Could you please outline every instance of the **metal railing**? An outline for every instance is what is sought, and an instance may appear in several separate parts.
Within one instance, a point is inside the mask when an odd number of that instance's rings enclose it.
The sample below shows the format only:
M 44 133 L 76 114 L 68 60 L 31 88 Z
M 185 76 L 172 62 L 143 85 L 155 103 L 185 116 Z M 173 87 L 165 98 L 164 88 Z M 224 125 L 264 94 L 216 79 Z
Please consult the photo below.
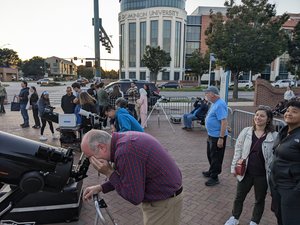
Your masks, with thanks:
M 236 110 L 233 111 L 231 115 L 229 115 L 230 121 L 229 125 L 230 123 L 231 132 L 229 135 L 231 138 L 231 146 L 233 146 L 235 141 L 242 130 L 243 129 L 246 127 L 254 125 L 253 124 L 253 120 L 255 113 L 236 109 Z M 273 123 L 277 132 L 278 131 L 283 127 L 287 124 L 283 121 L 275 118 L 274 120 L 273 118 Z

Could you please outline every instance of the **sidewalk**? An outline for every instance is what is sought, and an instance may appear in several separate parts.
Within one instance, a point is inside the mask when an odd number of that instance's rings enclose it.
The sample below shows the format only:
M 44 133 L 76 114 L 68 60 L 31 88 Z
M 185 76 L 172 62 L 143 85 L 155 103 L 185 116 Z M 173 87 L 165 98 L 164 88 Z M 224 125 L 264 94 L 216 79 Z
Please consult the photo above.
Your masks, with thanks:
M 222 174 L 220 176 L 220 184 L 214 187 L 206 187 L 204 184 L 207 179 L 202 176 L 202 172 L 208 168 L 208 164 L 206 156 L 206 131 L 197 127 L 191 133 L 181 129 L 181 124 L 172 124 L 175 130 L 174 134 L 168 123 L 163 116 L 160 117 L 160 127 L 158 126 L 157 117 L 154 113 L 150 119 L 146 132 L 154 136 L 168 149 L 170 153 L 175 159 L 181 169 L 183 176 L 184 204 L 181 221 L 181 225 L 223 225 L 227 219 L 231 216 L 231 211 L 236 189 L 236 179 L 229 173 L 233 152 L 233 148 L 229 147 L 226 148 Z M 119 225 L 142 225 L 142 214 L 140 208 L 129 203 L 121 198 L 115 191 L 102 196 L 108 205 L 109 210 Z M 8 109 L 5 115 L 0 114 L 0 130 L 38 141 L 39 135 L 39 130 L 28 128 L 22 129 L 19 125 L 22 121 L 21 116 L 19 112 L 12 112 Z M 94 224 L 95 210 L 93 202 L 84 202 L 83 204 L 79 221 L 69 223 L 69 225 L 89 225 Z M 244 205 L 244 209 L 240 219 L 240 225 L 248 225 L 250 220 L 254 201 L 254 195 L 253 190 L 248 195 Z M 270 210 L 270 196 L 268 195 L 266 202 L 265 211 L 260 225 L 272 225 L 276 224 L 274 215 Z M 84 186 L 94 185 L 105 180 L 104 176 L 99 176 L 91 166 L 88 173 L 89 177 L 84 180 Z M 58 140 L 49 139 L 46 143 L 56 146 L 61 146 Z M 51 137 L 48 125 L 45 130 L 46 137 Z M 29 111 L 31 127 L 33 124 L 32 112 Z M 54 124 L 56 128 L 58 124 Z

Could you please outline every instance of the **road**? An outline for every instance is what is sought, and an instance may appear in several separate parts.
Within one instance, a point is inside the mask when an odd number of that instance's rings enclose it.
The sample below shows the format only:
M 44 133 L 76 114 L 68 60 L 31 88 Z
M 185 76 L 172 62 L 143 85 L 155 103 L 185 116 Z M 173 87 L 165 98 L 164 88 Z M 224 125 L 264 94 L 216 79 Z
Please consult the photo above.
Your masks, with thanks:
M 44 91 L 46 90 L 50 93 L 49 94 L 51 105 L 56 106 L 60 105 L 61 98 L 65 93 L 66 87 L 71 85 L 74 82 L 61 82 L 61 86 L 45 87 L 40 87 L 42 86 L 36 84 L 36 82 L 29 82 L 27 87 L 34 86 L 35 86 L 39 95 Z M 204 92 L 187 92 L 167 91 L 161 91 L 160 94 L 166 97 L 178 97 L 182 96 L 191 97 L 204 97 Z M 6 88 L 8 95 L 8 100 L 10 103 L 13 99 L 13 95 L 18 94 L 21 88 L 20 82 L 3 82 L 3 84 L 5 84 L 10 85 L 6 87 Z M 239 92 L 239 98 L 252 99 L 254 99 L 254 93 L 253 91 L 251 92 Z M 232 97 L 232 91 L 229 91 L 229 99 L 233 98 Z

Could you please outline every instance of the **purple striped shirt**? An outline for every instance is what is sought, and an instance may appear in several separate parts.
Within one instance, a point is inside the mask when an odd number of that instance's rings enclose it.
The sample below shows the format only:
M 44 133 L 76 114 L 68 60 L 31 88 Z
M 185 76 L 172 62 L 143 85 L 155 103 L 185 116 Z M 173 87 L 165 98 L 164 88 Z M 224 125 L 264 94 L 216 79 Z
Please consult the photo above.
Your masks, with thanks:
M 136 205 L 142 202 L 149 202 L 167 199 L 175 193 L 182 185 L 182 177 L 181 172 L 175 162 L 161 144 L 152 136 L 146 133 L 132 131 L 120 133 L 114 132 L 112 136 L 111 147 L 111 161 L 115 163 L 115 170 L 106 183 L 102 184 L 103 194 L 113 190 L 116 190 L 123 198 Z

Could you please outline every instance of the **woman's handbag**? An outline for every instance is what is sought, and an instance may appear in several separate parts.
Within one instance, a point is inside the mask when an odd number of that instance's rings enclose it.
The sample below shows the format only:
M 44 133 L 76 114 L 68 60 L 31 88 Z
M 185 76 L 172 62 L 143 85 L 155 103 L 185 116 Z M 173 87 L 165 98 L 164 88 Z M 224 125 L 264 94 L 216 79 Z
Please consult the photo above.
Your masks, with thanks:
M 11 111 L 20 111 L 20 103 L 16 101 L 15 100 L 16 96 L 14 96 L 13 101 L 11 103 Z
M 246 159 L 242 159 L 242 158 L 238 160 L 236 165 L 235 167 L 235 171 L 236 175 L 244 176 L 246 169 Z

